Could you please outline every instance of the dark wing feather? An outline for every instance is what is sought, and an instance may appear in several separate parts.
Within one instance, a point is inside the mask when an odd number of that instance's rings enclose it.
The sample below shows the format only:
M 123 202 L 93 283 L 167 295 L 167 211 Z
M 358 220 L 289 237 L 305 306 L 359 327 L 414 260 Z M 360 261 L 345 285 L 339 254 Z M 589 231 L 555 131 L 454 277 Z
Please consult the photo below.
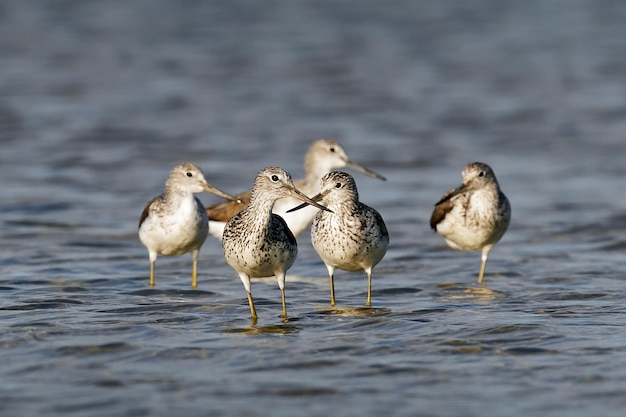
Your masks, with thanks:
M 436 203 L 430 219 L 430 226 L 435 232 L 437 229 L 437 225 L 445 218 L 448 213 L 452 210 L 453 206 L 451 198 L 455 196 L 456 189 L 451 189 L 443 195 L 439 202 Z
M 376 223 L 380 228 L 381 232 L 383 236 L 389 236 L 385 223 L 382 217 L 379 212 L 373 209 L 372 208 L 372 212 L 374 216 Z
M 281 216 L 276 214 L 272 214 L 272 218 L 275 220 L 280 222 L 283 226 L 284 232 L 289 242 L 292 246 L 297 246 L 297 242 L 295 237 L 289 228 L 286 222 Z

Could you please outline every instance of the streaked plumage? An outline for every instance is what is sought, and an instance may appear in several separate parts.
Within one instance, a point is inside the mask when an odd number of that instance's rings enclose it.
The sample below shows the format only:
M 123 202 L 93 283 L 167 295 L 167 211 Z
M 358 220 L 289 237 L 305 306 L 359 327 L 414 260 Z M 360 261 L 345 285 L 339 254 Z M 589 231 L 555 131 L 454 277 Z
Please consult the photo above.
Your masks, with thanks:
M 383 180 L 384 177 L 350 160 L 343 149 L 334 139 L 320 139 L 313 142 L 306 154 L 304 162 L 305 178 L 292 181 L 296 188 L 306 195 L 311 196 L 320 192 L 319 179 L 325 174 L 336 168 L 348 167 L 369 176 Z M 210 222 L 210 233 L 216 237 L 221 238 L 225 222 L 248 205 L 250 200 L 251 189 L 238 195 L 237 202 L 226 202 L 206 207 Z M 295 213 L 287 213 L 288 210 L 301 202 L 291 196 L 277 200 L 274 206 L 273 212 L 280 215 L 284 218 L 293 234 L 297 236 L 309 226 L 317 212 L 316 208 L 310 206 Z
M 459 187 L 449 190 L 435 205 L 430 221 L 431 228 L 444 237 L 448 245 L 455 249 L 467 251 L 482 251 L 480 271 L 478 277 L 478 282 L 483 283 L 484 273 L 489 252 L 505 233 L 509 224 L 511 215 L 511 207 L 508 199 L 500 189 L 498 182 L 492 169 L 486 164 L 478 162 L 467 164 L 462 173 L 463 182 Z
M 287 318 L 285 296 L 285 276 L 288 269 L 293 265 L 298 251 L 296 239 L 281 216 L 271 213 L 276 200 L 289 196 L 315 205 L 319 208 L 323 208 L 296 189 L 288 172 L 279 167 L 268 167 L 260 170 L 255 179 L 248 207 L 234 216 L 226 223 L 222 238 L 222 244 L 226 261 L 238 274 L 246 290 L 252 318 L 254 322 L 257 316 L 251 291 L 250 279 L 275 276 L 281 292 L 282 306 L 282 317 Z
M 201 169 L 193 163 L 184 163 L 175 167 L 169 174 L 165 187 L 164 193 L 154 198 L 145 206 L 139 222 L 139 239 L 148 248 L 150 264 L 150 286 L 154 287 L 155 279 L 154 274 L 155 264 L 158 254 L 169 256 L 174 255 L 180 255 L 190 252 L 192 256 L 193 269 L 192 274 L 192 287 L 197 288 L 197 259 L 199 251 L 208 234 L 208 221 L 205 209 L 200 201 L 194 194 L 204 191 L 229 199 L 234 198 L 208 184 Z
M 335 306 L 334 281 L 334 272 L 336 268 L 349 271 L 365 271 L 368 278 L 368 285 L 366 306 L 371 306 L 371 288 L 372 270 L 385 255 L 389 242 L 389 235 L 385 224 L 380 214 L 374 209 L 360 202 L 356 185 L 352 176 L 343 172 L 332 172 L 323 176 L 321 180 L 321 192 L 311 199 L 322 202 L 330 211 L 318 211 L 313 221 L 311 232 L 312 244 L 326 266 L 329 274 L 331 294 L 331 305 Z

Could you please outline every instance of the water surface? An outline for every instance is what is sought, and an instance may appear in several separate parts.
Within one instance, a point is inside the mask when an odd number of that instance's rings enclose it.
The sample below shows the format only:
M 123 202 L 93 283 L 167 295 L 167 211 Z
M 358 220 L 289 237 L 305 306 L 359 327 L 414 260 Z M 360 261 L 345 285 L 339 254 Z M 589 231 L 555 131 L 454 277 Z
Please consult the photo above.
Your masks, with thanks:
M 626 264 L 625 133 L 626 7 L 621 1 L 533 1 L 514 4 L 394 1 L 200 2 L 136 1 L 8 1 L 0 6 L 0 212 L 0 318 L 0 412 L 5 415 L 163 416 L 167 415 L 380 416 L 622 416 L 626 405 L 626 316 L 624 287 Z M 366 275 L 337 271 L 336 278 L 337 308 L 330 308 L 327 272 L 304 233 L 299 239 L 300 255 L 288 275 L 287 298 L 290 321 L 280 320 L 280 292 L 272 279 L 252 283 L 260 321 L 252 327 L 243 286 L 223 258 L 219 241 L 209 237 L 201 252 L 198 291 L 190 290 L 191 257 L 158 258 L 155 290 L 148 287 L 148 254 L 137 238 L 137 222 L 146 201 L 161 192 L 168 170 L 187 159 L 202 166 L 210 183 L 233 194 L 249 187 L 258 169 L 278 164 L 300 178 L 303 156 L 310 142 L 322 136 L 338 139 L 351 158 L 388 177 L 386 184 L 354 173 L 363 202 L 381 211 L 391 234 L 390 250 L 374 272 L 373 309 L 365 309 Z M 430 211 L 443 192 L 459 183 L 462 166 L 476 159 L 491 164 L 514 209 L 510 229 L 489 257 L 485 290 L 476 286 L 480 254 L 452 251 L 428 226 Z M 219 201 L 216 196 L 201 194 L 206 204 Z

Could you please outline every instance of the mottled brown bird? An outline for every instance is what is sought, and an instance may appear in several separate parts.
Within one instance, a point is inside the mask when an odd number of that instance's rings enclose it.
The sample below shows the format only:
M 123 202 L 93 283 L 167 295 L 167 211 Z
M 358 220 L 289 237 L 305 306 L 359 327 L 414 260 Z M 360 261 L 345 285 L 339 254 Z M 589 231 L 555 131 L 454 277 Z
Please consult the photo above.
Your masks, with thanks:
M 511 215 L 511 207 L 509 201 L 500 188 L 498 182 L 492 169 L 486 164 L 478 162 L 467 164 L 462 172 L 462 184 L 444 194 L 440 201 L 436 203 L 430 221 L 431 228 L 444 237 L 448 245 L 455 249 L 467 251 L 482 250 L 481 265 L 477 281 L 482 284 L 488 255 L 493 246 L 501 239 L 508 227 Z

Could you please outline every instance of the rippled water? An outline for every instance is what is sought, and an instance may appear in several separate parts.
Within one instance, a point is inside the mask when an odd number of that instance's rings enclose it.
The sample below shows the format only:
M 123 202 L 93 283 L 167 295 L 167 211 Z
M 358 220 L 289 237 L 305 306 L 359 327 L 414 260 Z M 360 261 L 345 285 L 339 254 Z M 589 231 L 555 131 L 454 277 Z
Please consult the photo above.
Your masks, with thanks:
M 0 266 L 0 412 L 5 415 L 163 416 L 167 415 L 382 416 L 621 416 L 626 406 L 626 233 L 625 165 L 626 145 L 626 5 L 621 1 L 437 2 L 390 1 L 199 2 L 137 1 L 8 1 L 0 3 L 0 203 L 2 232 Z M 249 187 L 256 172 L 265 165 L 280 165 L 301 177 L 303 153 L 316 137 L 336 137 L 353 159 L 387 176 L 386 184 L 355 174 L 362 200 L 382 212 L 392 236 L 389 251 L 374 273 L 373 309 L 365 309 L 366 276 L 339 271 L 335 277 L 339 307 L 330 309 L 326 271 L 305 234 L 299 238 L 300 254 L 287 279 L 288 323 L 280 320 L 280 293 L 273 279 L 253 282 L 260 321 L 251 327 L 244 288 L 223 258 L 219 241 L 209 237 L 201 253 L 199 291 L 190 290 L 191 257 L 158 258 L 156 289 L 148 289 L 148 254 L 137 238 L 137 221 L 145 203 L 161 191 L 169 168 L 186 159 L 200 164 L 212 184 L 232 194 Z M 443 192 L 459 183 L 462 166 L 474 159 L 490 163 L 513 206 L 512 226 L 491 254 L 486 277 L 489 289 L 475 288 L 480 254 L 452 251 L 427 227 L 431 208 Z M 212 195 L 202 194 L 205 203 L 220 201 Z

